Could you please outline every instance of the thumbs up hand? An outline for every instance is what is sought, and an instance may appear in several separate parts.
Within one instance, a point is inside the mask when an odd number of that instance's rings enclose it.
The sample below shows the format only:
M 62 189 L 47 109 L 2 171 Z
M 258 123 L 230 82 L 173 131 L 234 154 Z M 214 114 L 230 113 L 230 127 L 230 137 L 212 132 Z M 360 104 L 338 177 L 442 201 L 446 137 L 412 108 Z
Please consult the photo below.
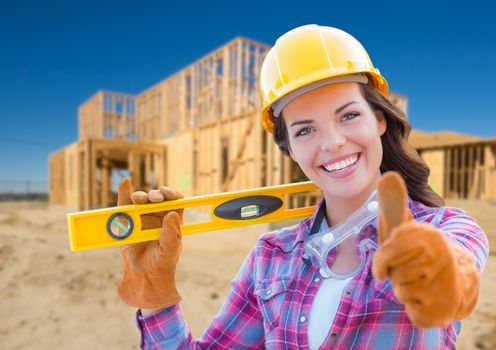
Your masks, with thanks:
M 378 238 L 379 248 L 373 258 L 372 273 L 377 280 L 391 279 L 394 293 L 400 302 L 404 304 L 408 317 L 415 326 L 424 328 L 446 326 L 452 321 L 466 317 L 473 309 L 477 301 L 480 281 L 478 270 L 472 257 L 460 246 L 447 240 L 444 233 L 429 223 L 424 222 L 420 223 L 415 222 L 407 206 L 407 190 L 403 179 L 396 172 L 390 172 L 383 175 L 378 187 L 379 214 L 378 221 Z

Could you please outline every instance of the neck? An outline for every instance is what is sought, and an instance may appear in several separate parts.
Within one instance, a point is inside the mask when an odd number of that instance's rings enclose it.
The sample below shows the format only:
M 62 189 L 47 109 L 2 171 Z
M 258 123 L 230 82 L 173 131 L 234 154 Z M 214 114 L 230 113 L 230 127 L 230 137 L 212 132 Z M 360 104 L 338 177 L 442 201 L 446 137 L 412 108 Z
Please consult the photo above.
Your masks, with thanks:
M 366 190 L 362 191 L 360 194 L 352 198 L 347 198 L 337 197 L 330 195 L 326 193 L 324 194 L 326 206 L 326 218 L 329 228 L 344 221 L 364 204 L 372 192 L 377 186 L 380 176 L 380 174 Z

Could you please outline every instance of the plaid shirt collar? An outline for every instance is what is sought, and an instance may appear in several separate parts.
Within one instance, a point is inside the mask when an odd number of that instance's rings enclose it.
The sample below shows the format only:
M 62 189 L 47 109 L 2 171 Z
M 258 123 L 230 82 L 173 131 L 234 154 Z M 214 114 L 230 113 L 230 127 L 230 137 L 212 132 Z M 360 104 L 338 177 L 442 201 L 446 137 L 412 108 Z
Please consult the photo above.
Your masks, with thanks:
M 318 212 L 322 205 L 324 204 L 325 198 L 321 197 L 317 203 L 315 210 L 310 218 L 305 219 L 299 223 L 290 227 L 280 229 L 277 235 L 271 235 L 266 239 L 269 243 L 278 247 L 285 252 L 292 252 L 298 244 L 303 244 L 309 235 L 312 226 L 316 218 Z M 377 242 L 377 233 L 378 221 L 377 217 L 363 227 L 359 236 L 359 239 L 369 238 Z M 409 209 L 413 214 L 415 204 L 411 198 L 407 195 L 407 204 Z M 321 230 L 328 229 L 328 226 L 324 216 L 324 219 L 321 225 Z

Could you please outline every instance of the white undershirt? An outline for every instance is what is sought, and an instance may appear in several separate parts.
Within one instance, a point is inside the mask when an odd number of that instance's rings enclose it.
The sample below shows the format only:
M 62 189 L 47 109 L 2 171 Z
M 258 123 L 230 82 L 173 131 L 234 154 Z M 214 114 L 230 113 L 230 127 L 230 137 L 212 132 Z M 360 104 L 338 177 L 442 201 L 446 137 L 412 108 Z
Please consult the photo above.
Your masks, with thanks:
M 331 326 L 333 322 L 339 306 L 344 289 L 351 280 L 353 278 L 352 277 L 342 280 L 333 278 L 325 279 L 321 278 L 323 281 L 313 301 L 309 316 L 308 337 L 309 346 L 311 350 L 317 350 L 326 338 Z M 329 229 L 325 217 L 318 232 Z
M 334 320 L 344 289 L 353 277 L 344 280 L 334 279 L 324 279 L 313 301 L 309 317 L 308 334 L 309 346 L 311 350 L 318 349 L 319 347 L 324 341 Z

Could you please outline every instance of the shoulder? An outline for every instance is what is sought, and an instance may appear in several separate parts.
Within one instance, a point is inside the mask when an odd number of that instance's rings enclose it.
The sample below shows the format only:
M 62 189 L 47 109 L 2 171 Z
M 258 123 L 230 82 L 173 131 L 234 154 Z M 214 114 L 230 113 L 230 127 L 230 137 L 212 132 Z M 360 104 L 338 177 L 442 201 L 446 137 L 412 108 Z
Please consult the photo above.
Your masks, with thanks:
M 462 209 L 454 207 L 430 207 L 426 206 L 421 203 L 412 201 L 410 208 L 415 220 L 419 222 L 427 222 L 433 225 L 446 235 L 449 240 L 458 244 L 470 252 L 475 259 L 480 270 L 483 270 L 489 254 L 488 240 L 486 235 L 475 219 Z
M 285 227 L 272 231 L 266 233 L 261 236 L 258 241 L 257 246 L 264 249 L 278 249 L 286 253 L 293 251 L 298 244 L 303 244 L 306 236 L 310 228 L 310 223 L 311 219 L 308 218 L 294 225 Z
M 436 226 L 440 226 L 449 222 L 458 224 L 462 226 L 473 226 L 474 228 L 479 230 L 480 228 L 475 219 L 466 211 L 460 208 L 446 206 L 440 207 L 430 207 L 425 205 L 420 202 L 414 201 L 413 200 L 409 202 L 409 207 L 415 220 L 419 222 L 428 222 Z

